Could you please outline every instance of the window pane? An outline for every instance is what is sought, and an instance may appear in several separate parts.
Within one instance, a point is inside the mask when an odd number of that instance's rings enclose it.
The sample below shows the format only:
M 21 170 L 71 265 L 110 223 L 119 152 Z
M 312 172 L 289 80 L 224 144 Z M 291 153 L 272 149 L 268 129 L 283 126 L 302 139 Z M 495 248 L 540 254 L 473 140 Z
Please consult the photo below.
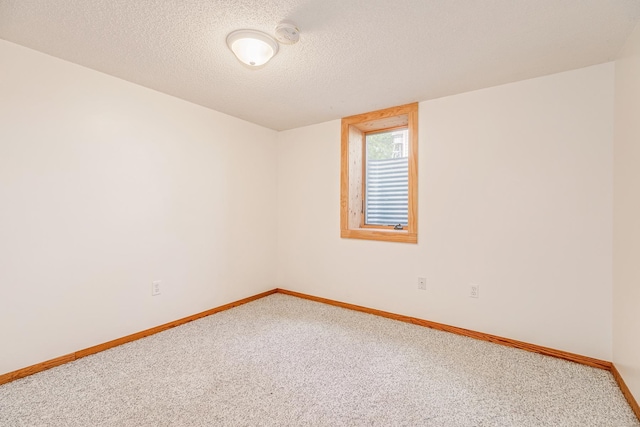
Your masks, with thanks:
M 366 138 L 365 193 L 365 225 L 398 225 L 407 226 L 408 220 L 408 132 L 406 128 L 367 134 Z

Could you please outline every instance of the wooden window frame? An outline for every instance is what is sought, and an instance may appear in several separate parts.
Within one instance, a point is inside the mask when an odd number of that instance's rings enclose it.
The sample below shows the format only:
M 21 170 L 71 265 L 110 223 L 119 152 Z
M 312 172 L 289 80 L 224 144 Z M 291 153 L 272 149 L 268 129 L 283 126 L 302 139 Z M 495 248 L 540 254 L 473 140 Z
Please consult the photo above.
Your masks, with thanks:
M 417 204 L 418 134 L 418 103 L 404 105 L 343 118 L 341 125 L 341 212 L 340 221 L 342 238 L 349 238 L 410 243 L 417 243 Z M 366 134 L 393 129 L 405 126 L 408 130 L 409 151 L 408 168 L 409 181 L 408 196 L 408 223 L 406 228 L 402 230 L 396 230 L 391 227 L 386 226 L 364 225 L 364 215 L 362 206 L 364 195 L 364 179 L 363 175 L 365 139 Z

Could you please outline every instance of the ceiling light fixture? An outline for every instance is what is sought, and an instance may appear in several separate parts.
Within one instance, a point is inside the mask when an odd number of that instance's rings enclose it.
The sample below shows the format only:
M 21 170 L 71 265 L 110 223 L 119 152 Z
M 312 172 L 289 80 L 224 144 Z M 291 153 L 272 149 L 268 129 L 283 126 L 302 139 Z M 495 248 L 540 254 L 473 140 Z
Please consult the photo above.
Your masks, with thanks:
M 227 44 L 230 49 L 240 61 L 253 68 L 259 67 L 267 63 L 278 51 L 279 47 L 277 42 L 270 36 L 262 32 L 248 29 L 234 31 L 227 36 Z

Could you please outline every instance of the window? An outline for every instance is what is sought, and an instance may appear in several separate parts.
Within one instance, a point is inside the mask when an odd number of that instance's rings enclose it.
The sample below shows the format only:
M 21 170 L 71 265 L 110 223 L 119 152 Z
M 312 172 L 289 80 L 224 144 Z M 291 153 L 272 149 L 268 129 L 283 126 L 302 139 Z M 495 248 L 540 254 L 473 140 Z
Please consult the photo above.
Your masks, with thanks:
M 342 118 L 341 207 L 341 237 L 413 243 L 417 243 L 417 125 L 418 103 Z

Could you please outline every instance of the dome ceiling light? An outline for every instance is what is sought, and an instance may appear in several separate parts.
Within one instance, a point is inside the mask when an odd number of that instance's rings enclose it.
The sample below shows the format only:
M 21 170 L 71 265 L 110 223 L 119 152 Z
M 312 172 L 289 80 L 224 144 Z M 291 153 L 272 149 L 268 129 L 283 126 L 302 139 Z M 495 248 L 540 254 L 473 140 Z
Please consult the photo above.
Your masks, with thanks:
M 227 37 L 226 41 L 229 48 L 234 54 L 238 60 L 252 68 L 258 68 L 265 64 L 274 56 L 278 53 L 279 45 L 277 41 L 269 35 L 260 31 L 248 29 L 232 31 Z M 294 44 L 299 40 L 299 30 L 291 21 L 283 21 L 276 26 L 275 33 L 277 39 L 280 43 L 289 45 Z
M 227 45 L 240 61 L 252 67 L 260 67 L 266 63 L 278 52 L 279 48 L 278 44 L 273 38 L 266 34 L 255 30 L 238 30 L 231 33 L 227 36 Z

